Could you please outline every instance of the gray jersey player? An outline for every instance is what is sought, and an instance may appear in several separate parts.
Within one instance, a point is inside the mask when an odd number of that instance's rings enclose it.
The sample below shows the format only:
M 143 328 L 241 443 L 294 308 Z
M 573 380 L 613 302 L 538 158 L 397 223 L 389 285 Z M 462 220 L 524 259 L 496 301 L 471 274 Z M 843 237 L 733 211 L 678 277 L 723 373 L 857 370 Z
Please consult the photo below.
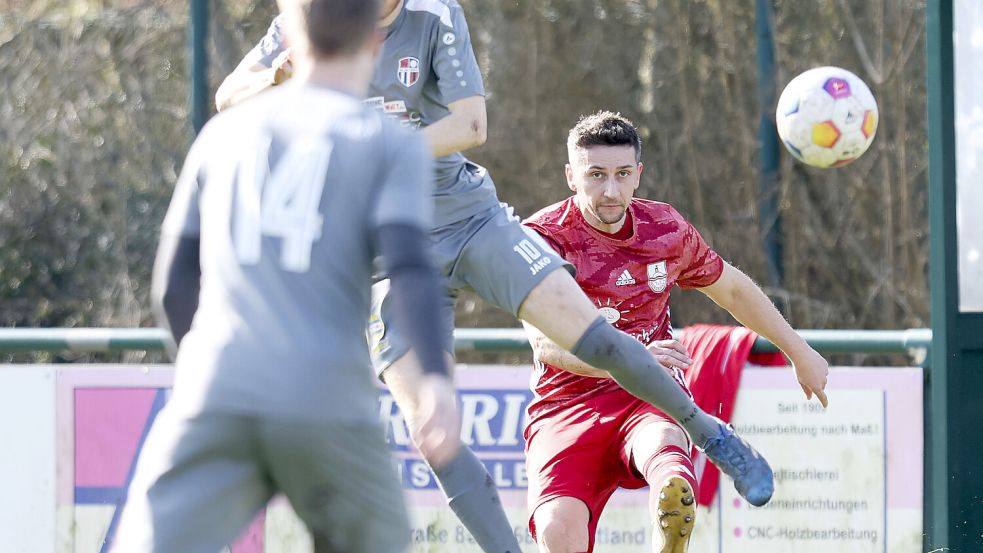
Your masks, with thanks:
M 283 492 L 312 533 L 316 551 L 403 552 L 409 544 L 409 524 L 377 414 L 377 392 L 364 335 L 375 258 L 379 256 L 396 290 L 398 319 L 415 331 L 411 342 L 425 374 L 413 374 L 411 389 L 423 415 L 415 439 L 438 464 L 446 464 L 457 455 L 459 426 L 439 330 L 437 273 L 429 257 L 427 232 L 432 225 L 431 158 L 422 140 L 363 104 L 378 42 L 374 30 L 379 7 L 375 0 L 280 0 L 297 52 L 298 78 L 288 86 L 210 121 L 190 151 L 164 223 L 153 288 L 178 346 L 174 393 L 155 423 L 139 459 L 113 549 L 120 552 L 215 553 L 232 540 L 275 493 Z M 306 38 L 303 29 L 321 29 Z
M 478 145 L 484 141 L 485 107 L 463 14 L 456 0 L 390 0 L 381 15 L 387 38 L 369 92 L 376 106 L 420 129 L 439 162 L 435 183 L 436 225 L 431 234 L 439 264 L 448 280 L 443 317 L 452 323 L 454 300 L 459 290 L 469 288 L 538 329 L 555 343 L 593 366 L 607 370 L 626 390 L 655 405 L 681 423 L 696 443 L 704 447 L 709 458 L 735 479 L 738 490 L 754 504 L 764 504 L 773 492 L 773 475 L 765 460 L 718 420 L 702 412 L 642 345 L 604 322 L 568 272 L 559 270 L 567 264 L 536 236 L 525 233 L 507 206 L 497 203 L 488 172 L 460 156 L 443 156 Z M 463 447 L 458 458 L 444 469 L 433 468 L 456 513 L 488 553 L 514 550 L 507 521 L 488 515 L 497 498 L 486 495 L 487 474 L 470 451 Z M 216 96 L 219 106 L 227 105 L 290 77 L 291 58 L 274 22 L 267 36 L 225 81 Z M 404 389 L 404 373 L 412 374 L 413 358 L 407 355 L 405 333 L 391 317 L 391 300 L 383 293 L 375 298 L 377 317 L 370 326 L 377 367 L 409 421 L 414 420 L 416 407 Z M 816 375 L 802 386 L 810 393 L 823 391 L 826 375 Z M 449 353 L 452 344 L 449 333 L 444 344 Z M 385 281 L 376 290 L 385 292 Z

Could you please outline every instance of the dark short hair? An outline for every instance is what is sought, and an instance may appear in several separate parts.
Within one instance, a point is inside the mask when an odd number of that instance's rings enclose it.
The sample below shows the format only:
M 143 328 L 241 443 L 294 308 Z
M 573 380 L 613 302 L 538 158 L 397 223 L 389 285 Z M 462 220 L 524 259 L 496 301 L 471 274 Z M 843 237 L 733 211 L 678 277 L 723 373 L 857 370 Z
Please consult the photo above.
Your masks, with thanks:
M 306 33 L 313 54 L 320 56 L 330 57 L 357 52 L 375 31 L 379 16 L 381 0 L 297 0 L 300 5 L 300 12 L 304 18 L 301 24 Z
M 641 161 L 641 140 L 633 123 L 619 113 L 608 111 L 599 111 L 589 115 L 582 116 L 574 127 L 569 131 L 567 144 L 571 156 L 576 148 L 589 148 L 593 146 L 632 146 L 635 151 L 637 163 Z

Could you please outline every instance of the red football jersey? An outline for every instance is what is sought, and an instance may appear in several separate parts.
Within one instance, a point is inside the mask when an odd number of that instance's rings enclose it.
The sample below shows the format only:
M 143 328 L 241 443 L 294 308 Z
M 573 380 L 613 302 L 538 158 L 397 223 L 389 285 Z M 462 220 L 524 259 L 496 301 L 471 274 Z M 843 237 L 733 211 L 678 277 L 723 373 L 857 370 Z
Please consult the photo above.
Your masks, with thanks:
M 544 208 L 523 223 L 536 231 L 577 269 L 576 280 L 609 323 L 647 345 L 653 341 L 671 338 L 672 331 L 668 304 L 670 288 L 677 284 L 682 287 L 703 287 L 713 284 L 722 274 L 723 261 L 705 242 L 699 232 L 668 204 L 635 198 L 628 208 L 631 228 L 630 235 L 620 239 L 597 230 L 588 223 L 572 198 Z M 536 361 L 532 381 L 534 397 L 529 407 L 530 418 L 535 419 L 556 407 L 572 402 L 579 402 L 598 394 L 621 389 L 613 380 L 580 376 Z

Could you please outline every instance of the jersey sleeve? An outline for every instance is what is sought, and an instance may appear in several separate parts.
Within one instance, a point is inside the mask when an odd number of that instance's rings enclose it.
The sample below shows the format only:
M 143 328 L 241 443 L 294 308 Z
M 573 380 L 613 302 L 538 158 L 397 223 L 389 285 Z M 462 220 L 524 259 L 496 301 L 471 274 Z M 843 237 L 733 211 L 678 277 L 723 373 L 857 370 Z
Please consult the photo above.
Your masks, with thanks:
M 443 17 L 438 25 L 438 35 L 432 65 L 442 100 L 445 105 L 455 101 L 474 96 L 484 96 L 485 92 L 479 67 L 473 50 L 468 28 L 463 11 L 457 4 L 450 6 L 449 17 Z
M 286 50 L 283 28 L 283 15 L 278 15 L 272 22 L 266 34 L 248 55 L 258 63 L 268 68 L 272 67 L 273 63 L 280 54 Z
M 383 163 L 382 178 L 370 222 L 373 229 L 384 225 L 398 223 L 417 226 L 429 233 L 433 223 L 432 174 L 432 158 L 422 138 L 416 133 L 410 133 L 401 129 L 392 128 L 387 125 L 385 139 L 389 146 Z
M 198 237 L 200 233 L 200 221 L 199 198 L 204 172 L 202 151 L 206 133 L 202 133 L 190 149 L 174 189 L 169 207 L 164 219 L 161 230 L 162 235 L 189 237 Z
M 551 247 L 557 254 L 566 259 L 566 252 L 557 239 L 545 228 L 537 224 L 527 221 L 523 223 L 523 225 L 534 232 L 545 241 L 547 245 Z
M 681 252 L 679 260 L 680 273 L 675 283 L 684 288 L 701 288 L 711 285 L 719 279 L 723 270 L 723 261 L 715 251 L 710 248 L 696 228 L 687 221 L 677 214 L 678 219 L 681 226 L 679 230 Z

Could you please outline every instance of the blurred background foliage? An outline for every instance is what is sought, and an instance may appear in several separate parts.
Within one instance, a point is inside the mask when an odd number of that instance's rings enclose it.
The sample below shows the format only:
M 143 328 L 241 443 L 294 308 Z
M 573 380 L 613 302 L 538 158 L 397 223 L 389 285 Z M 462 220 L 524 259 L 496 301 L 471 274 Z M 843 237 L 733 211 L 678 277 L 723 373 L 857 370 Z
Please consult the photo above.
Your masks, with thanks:
M 82 327 L 152 326 L 148 290 L 159 225 L 192 135 L 189 123 L 186 36 L 189 9 L 187 0 L 0 0 L 0 317 L 2 326 Z M 563 176 L 565 133 L 581 114 L 603 108 L 622 112 L 635 121 L 643 133 L 645 170 L 639 195 L 673 203 L 723 256 L 765 284 L 766 256 L 759 232 L 757 137 L 758 118 L 754 2 L 726 0 L 462 0 L 488 91 L 489 139 L 468 156 L 490 168 L 502 198 L 524 216 L 568 195 Z M 819 65 L 845 66 L 866 80 L 880 103 L 881 123 L 872 149 L 852 165 L 834 170 L 811 169 L 784 155 L 780 172 L 784 281 L 765 290 L 798 328 L 905 328 L 928 326 L 924 2 L 909 0 L 773 0 L 777 91 L 798 72 Z M 274 0 L 211 1 L 210 82 L 212 91 L 262 35 L 276 10 Z M 675 292 L 672 307 L 676 327 L 696 322 L 730 322 L 728 316 L 696 292 Z M 516 326 L 511 317 L 465 293 L 458 307 L 458 326 Z M 480 355 L 467 360 L 517 361 L 525 356 Z M 131 360 L 155 360 L 155 355 L 131 354 Z

